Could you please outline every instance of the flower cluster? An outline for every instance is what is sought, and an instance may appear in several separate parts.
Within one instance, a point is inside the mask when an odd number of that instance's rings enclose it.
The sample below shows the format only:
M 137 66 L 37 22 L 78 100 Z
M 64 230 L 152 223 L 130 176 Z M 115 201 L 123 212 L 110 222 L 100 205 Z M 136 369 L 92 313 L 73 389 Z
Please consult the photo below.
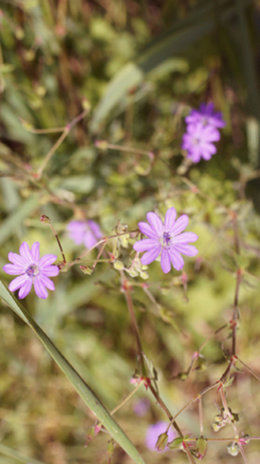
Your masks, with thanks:
M 165 217 L 164 224 L 155 212 L 148 212 L 146 217 L 148 222 L 139 222 L 138 226 L 141 232 L 149 238 L 138 241 L 133 245 L 136 252 L 145 252 L 141 259 L 142 264 L 147 265 L 154 261 L 161 254 L 161 267 L 164 273 L 168 273 L 171 269 L 171 264 L 176 270 L 180 270 L 183 268 L 184 262 L 181 254 L 189 256 L 195 256 L 199 251 L 193 246 L 188 244 L 191 242 L 195 242 L 198 238 L 197 234 L 190 232 L 186 232 L 182 233 L 187 226 L 189 221 L 188 216 L 184 214 L 176 220 L 176 210 L 172 207 L 167 210 Z
M 55 289 L 54 283 L 48 278 L 56 276 L 59 274 L 59 267 L 53 264 L 56 260 L 58 256 L 51 254 L 47 254 L 40 258 L 40 245 L 38 241 L 32 244 L 31 251 L 27 242 L 23 242 L 20 247 L 20 255 L 9 251 L 8 258 L 10 262 L 2 267 L 7 274 L 18 276 L 9 283 L 9 290 L 13 292 L 19 289 L 18 295 L 19 299 L 25 298 L 31 290 L 33 285 L 37 296 L 42 299 L 46 299 L 48 295 L 47 289 L 54 291 Z
M 67 229 L 70 237 L 77 245 L 84 244 L 86 248 L 90 249 L 97 243 L 99 239 L 101 239 L 103 235 L 98 224 L 92 220 L 88 220 L 86 221 L 72 221 L 67 225 Z
M 198 163 L 202 159 L 208 160 L 215 154 L 217 150 L 214 142 L 220 141 L 220 134 L 219 129 L 225 127 L 225 121 L 223 120 L 221 112 L 214 112 L 214 103 L 209 103 L 207 104 L 201 104 L 198 110 L 191 110 L 190 114 L 185 119 L 187 125 L 186 132 L 183 136 L 182 144 L 182 148 L 187 151 L 187 155 L 194 163 Z

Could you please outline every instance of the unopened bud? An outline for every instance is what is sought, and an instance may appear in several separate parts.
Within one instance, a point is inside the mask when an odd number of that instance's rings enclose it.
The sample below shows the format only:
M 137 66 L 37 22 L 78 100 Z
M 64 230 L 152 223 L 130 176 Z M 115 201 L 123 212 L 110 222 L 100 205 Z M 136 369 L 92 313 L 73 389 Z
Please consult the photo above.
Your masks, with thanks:
M 79 266 L 81 271 L 85 274 L 87 275 L 91 275 L 93 273 L 93 269 L 88 266 L 80 265 L 82 266 Z
M 227 445 L 227 450 L 228 454 L 230 454 L 232 456 L 236 456 L 238 455 L 240 450 L 239 451 L 239 446 L 237 442 L 232 442 Z
M 102 150 L 106 150 L 108 147 L 108 142 L 104 140 L 96 140 L 95 142 L 95 146 L 100 149 Z
M 50 221 L 49 217 L 45 215 L 41 215 L 40 220 L 41 222 L 49 224 L 50 222 Z
M 183 439 L 186 437 L 178 437 L 176 438 L 172 441 L 168 443 L 168 447 L 171 449 L 176 449 L 181 447 L 183 442 Z
M 204 437 L 200 437 L 197 441 L 198 458 L 201 459 L 204 457 L 207 451 L 207 441 Z
M 124 269 L 124 265 L 122 261 L 118 260 L 115 260 L 113 264 L 114 269 L 118 270 L 122 270 Z
M 159 435 L 155 446 L 158 451 L 163 451 L 167 445 L 168 439 L 168 434 L 165 432 Z

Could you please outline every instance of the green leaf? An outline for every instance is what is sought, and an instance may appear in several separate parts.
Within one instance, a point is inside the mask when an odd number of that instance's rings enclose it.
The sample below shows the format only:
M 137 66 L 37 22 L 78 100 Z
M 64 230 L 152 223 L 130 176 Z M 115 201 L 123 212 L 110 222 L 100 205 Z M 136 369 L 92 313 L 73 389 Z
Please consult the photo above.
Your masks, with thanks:
M 26 457 L 20 454 L 20 453 L 13 449 L 2 444 L 0 444 L 0 453 L 1 453 L 6 456 L 12 458 L 12 463 L 14 458 L 17 462 L 19 462 L 23 464 L 44 464 L 43 462 L 32 458 Z
M 22 223 L 23 220 L 27 217 L 36 209 L 39 203 L 39 196 L 36 194 L 32 195 L 25 201 L 19 207 L 14 214 L 10 215 L 1 225 L 0 232 L 0 245 L 5 242 L 5 241 L 10 235 L 14 234 Z
M 53 359 L 64 373 L 82 399 L 99 420 L 106 428 L 112 437 L 125 451 L 133 460 L 137 464 L 144 464 L 144 461 L 137 450 L 117 423 L 112 417 L 93 391 L 74 368 L 63 355 L 49 338 L 46 334 L 8 290 L 4 284 L 0 280 L 0 296 L 6 303 L 34 332 Z
M 112 109 L 123 100 L 128 91 L 140 84 L 143 80 L 146 74 L 152 71 L 165 60 L 174 57 L 180 53 L 217 27 L 220 22 L 224 22 L 230 19 L 236 12 L 236 6 L 233 5 L 233 1 L 221 0 L 217 2 L 209 2 L 207 0 L 190 11 L 186 18 L 176 22 L 172 28 L 158 37 L 148 46 L 146 51 L 134 62 L 126 64 L 123 68 L 112 80 L 108 85 L 105 94 L 101 100 L 93 114 L 92 120 L 90 124 L 90 129 L 93 133 L 97 131 L 101 122 L 107 117 Z M 250 3 L 250 0 L 245 0 L 245 4 Z

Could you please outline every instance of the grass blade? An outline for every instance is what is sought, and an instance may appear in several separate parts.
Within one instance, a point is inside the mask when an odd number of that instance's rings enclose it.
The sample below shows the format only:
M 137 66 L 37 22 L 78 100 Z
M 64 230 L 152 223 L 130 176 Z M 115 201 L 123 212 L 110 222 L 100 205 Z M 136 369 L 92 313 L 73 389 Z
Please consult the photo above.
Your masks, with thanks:
M 44 464 L 43 462 L 35 459 L 26 457 L 15 450 L 2 444 L 0 444 L 0 454 L 1 452 L 4 456 L 12 458 L 12 463 L 13 461 L 13 459 L 22 464 Z
M 93 391 L 69 362 L 62 354 L 37 323 L 32 318 L 18 301 L 13 296 L 2 282 L 0 280 L 0 296 L 6 303 L 34 332 L 40 340 L 43 345 L 57 364 L 67 377 L 84 402 L 95 415 L 108 431 L 113 439 L 118 443 L 133 460 L 137 464 L 144 464 L 142 457 L 121 428 L 109 413 Z
M 99 128 L 100 123 L 108 116 L 110 112 L 125 96 L 129 90 L 141 83 L 146 74 L 150 72 L 168 58 L 177 56 L 184 50 L 208 33 L 212 31 L 220 23 L 229 20 L 236 12 L 236 6 L 231 1 L 225 0 L 220 0 L 217 2 L 206 2 L 193 9 L 184 20 L 180 20 L 170 29 L 151 42 L 147 49 L 135 62 L 127 63 L 123 68 L 110 82 L 104 95 L 93 114 L 90 126 L 90 130 L 95 133 Z M 252 0 L 245 0 L 246 5 Z

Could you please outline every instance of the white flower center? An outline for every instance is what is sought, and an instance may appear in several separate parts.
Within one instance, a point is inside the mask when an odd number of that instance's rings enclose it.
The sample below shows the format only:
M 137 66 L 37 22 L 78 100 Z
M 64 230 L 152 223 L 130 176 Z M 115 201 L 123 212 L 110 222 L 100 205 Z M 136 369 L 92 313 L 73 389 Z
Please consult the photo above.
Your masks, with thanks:
M 32 264 L 26 269 L 26 273 L 30 278 L 34 277 L 39 274 L 39 270 L 37 265 L 36 264 Z

